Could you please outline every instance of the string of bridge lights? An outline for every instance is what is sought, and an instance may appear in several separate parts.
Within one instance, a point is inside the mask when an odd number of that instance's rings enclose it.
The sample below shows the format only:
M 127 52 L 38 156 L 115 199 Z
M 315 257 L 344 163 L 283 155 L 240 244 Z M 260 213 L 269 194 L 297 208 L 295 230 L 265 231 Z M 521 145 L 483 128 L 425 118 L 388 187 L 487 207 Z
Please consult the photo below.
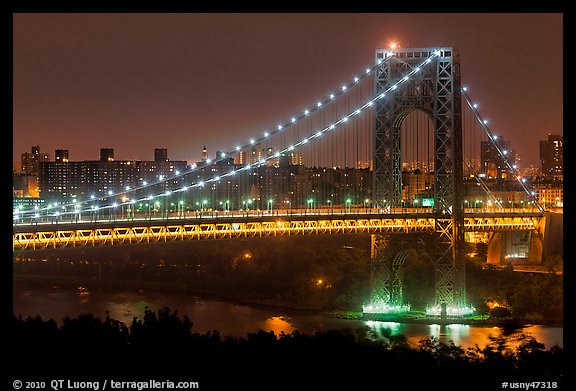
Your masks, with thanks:
M 202 187 L 211 182 L 217 182 L 226 177 L 234 176 L 240 171 L 247 171 L 272 159 L 277 158 L 282 154 L 296 149 L 314 139 L 320 137 L 325 133 L 335 129 L 339 125 L 347 122 L 349 118 L 361 114 L 363 110 L 371 106 L 377 101 L 384 98 L 388 92 L 395 90 L 403 83 L 407 82 L 414 75 L 420 72 L 422 68 L 429 64 L 433 58 L 440 56 L 440 51 L 436 50 L 425 60 L 381 93 L 373 97 L 357 108 L 330 125 L 275 153 L 254 163 L 248 164 L 236 170 L 232 170 L 226 173 L 173 190 L 141 198 L 124 201 L 120 203 L 116 202 L 101 206 L 95 205 L 80 211 L 79 206 L 103 198 L 92 195 L 89 200 L 79 202 L 75 200 L 71 203 L 62 205 L 62 208 L 73 205 L 74 211 L 55 212 L 54 216 L 76 214 L 83 211 L 97 211 L 101 209 L 115 208 L 119 206 L 135 204 L 137 202 L 150 201 L 157 197 L 169 196 L 173 193 L 184 192 L 191 188 Z M 338 93 L 329 95 L 329 99 L 318 101 L 316 107 L 310 110 L 306 109 L 303 115 L 296 117 L 292 117 L 289 123 L 278 125 L 277 130 L 269 132 L 265 132 L 263 137 L 250 139 L 250 143 L 243 146 L 237 146 L 234 152 L 240 152 L 280 132 L 284 129 L 308 116 L 312 112 L 320 110 L 325 104 L 334 100 L 367 76 L 375 69 L 382 64 L 384 60 L 379 60 L 374 67 L 366 69 L 363 75 L 359 77 L 355 77 L 353 82 L 347 85 L 343 85 Z M 126 186 L 126 191 L 137 191 L 161 183 L 162 179 L 149 185 L 145 181 L 143 186 L 132 189 Z M 223 152 L 220 157 L 212 161 L 207 159 L 206 164 L 213 164 L 226 158 L 229 153 Z M 36 206 L 34 218 L 40 217 L 38 212 L 56 207 L 58 203 L 41 209 Z M 176 176 L 167 179 L 174 179 L 195 171 L 198 167 L 194 164 L 192 169 L 182 174 L 176 172 Z M 114 193 L 110 190 L 104 198 L 117 196 L 126 192 Z M 386 61 L 393 57 L 394 52 L 389 52 Z M 21 214 L 29 213 L 33 211 L 14 211 Z
M 225 177 L 234 176 L 239 171 L 247 171 L 256 166 L 265 164 L 269 160 L 277 158 L 283 153 L 291 151 L 305 144 L 310 140 L 321 137 L 325 133 L 334 129 L 341 124 L 347 122 L 349 118 L 360 114 L 365 109 L 373 105 L 376 101 L 385 97 L 387 93 L 395 89 L 403 83 L 409 80 L 411 76 L 420 72 L 421 68 L 429 64 L 434 57 L 440 56 L 440 51 L 436 50 L 418 66 L 414 68 L 398 81 L 383 92 L 369 100 L 359 107 L 332 124 L 277 152 L 273 155 L 218 176 L 170 191 L 149 196 L 136 200 L 130 200 L 119 203 L 115 202 L 111 204 L 101 206 L 93 205 L 84 211 L 97 211 L 101 209 L 108 209 L 143 201 L 150 201 L 157 197 L 169 196 L 173 193 L 184 192 L 191 188 L 202 187 L 211 182 L 217 182 Z M 386 60 L 379 60 L 376 65 L 371 68 L 367 68 L 362 76 L 354 78 L 353 82 L 348 85 L 344 85 L 338 93 L 329 95 L 329 99 L 318 102 L 315 108 L 305 110 L 303 115 L 291 118 L 291 122 L 278 126 L 277 130 L 270 132 L 265 132 L 263 137 L 256 139 L 250 139 L 250 143 L 241 147 L 237 146 L 235 150 L 239 152 L 261 142 L 306 117 L 312 112 L 320 110 L 325 104 L 334 100 L 367 76 L 385 61 L 389 60 L 395 54 L 389 51 Z M 75 210 L 62 212 L 62 215 L 69 214 L 75 214 L 82 211 L 78 208 L 82 204 L 95 201 L 96 197 L 92 195 L 90 200 L 79 202 L 75 200 L 70 204 L 65 204 L 61 207 L 73 206 Z M 134 189 L 126 188 L 127 191 L 136 191 L 161 183 L 161 180 L 149 185 L 145 183 L 140 187 Z M 229 153 L 223 152 L 220 157 L 212 161 L 207 159 L 206 164 L 213 164 L 226 158 Z M 59 205 L 55 202 L 54 206 L 34 210 L 34 217 L 39 217 L 39 211 L 48 210 Z M 194 165 L 192 169 L 184 173 L 167 179 L 173 179 L 194 172 L 198 167 Z M 126 192 L 114 193 L 110 190 L 107 197 L 113 197 Z M 19 211 L 19 213 L 28 213 L 31 211 Z M 55 212 L 54 216 L 59 216 L 60 212 Z
M 474 114 L 480 125 L 487 135 L 489 139 L 495 147 L 505 163 L 513 174 L 514 177 L 519 183 L 531 200 L 538 208 L 542 213 L 544 209 L 537 201 L 535 197 L 535 193 L 527 188 L 525 184 L 525 178 L 521 178 L 517 171 L 517 164 L 510 164 L 507 155 L 509 151 L 501 149 L 497 142 L 498 136 L 494 134 L 488 126 L 488 120 L 482 117 L 478 110 L 478 104 L 473 102 L 467 93 L 467 87 L 462 87 L 461 90 L 464 97 L 468 105 Z
M 330 103 L 351 90 L 367 77 L 371 75 L 374 70 L 385 62 L 389 61 L 394 55 L 394 52 L 387 52 L 386 58 L 378 60 L 376 65 L 366 68 L 359 76 L 355 76 L 352 82 L 343 85 L 335 93 L 330 93 L 327 99 L 319 100 L 309 109 L 305 109 L 303 113 L 299 117 L 292 116 L 289 122 L 278 124 L 275 130 L 269 131 L 265 131 L 261 137 L 255 138 L 250 138 L 248 143 L 241 146 L 237 145 L 233 151 L 226 152 L 222 152 L 214 160 L 210 159 L 205 160 L 207 165 L 213 165 L 224 160 L 232 154 L 242 152 L 280 133 L 316 112 L 321 110 Z M 164 182 L 164 178 L 160 176 L 158 181 L 150 183 L 143 181 L 142 186 L 138 186 L 133 189 L 127 186 L 124 191 L 118 192 L 108 191 L 108 193 L 102 196 L 91 195 L 89 200 L 81 201 L 74 200 L 74 203 L 60 204 L 61 208 L 72 207 L 76 209 L 81 205 L 93 202 L 103 199 L 116 197 L 126 193 L 140 190 L 160 184 Z M 174 176 L 166 177 L 166 180 L 173 180 L 192 173 L 204 167 L 193 164 L 190 169 L 183 172 L 176 171 Z M 115 207 L 145 200 L 150 200 L 152 195 L 142 199 L 98 207 L 93 205 L 91 208 L 85 210 L 97 210 L 100 208 Z M 19 214 L 32 213 L 37 213 L 59 206 L 57 202 L 54 205 L 42 208 L 36 207 L 34 211 L 27 210 L 14 211 Z M 220 179 L 219 176 L 203 182 L 199 182 L 198 185 L 203 186 L 205 182 L 209 182 L 215 179 L 216 181 Z M 222 176 L 235 175 L 234 171 Z M 169 195 L 170 191 L 156 196 Z M 68 212 L 71 213 L 78 213 L 78 210 Z M 271 157 L 266 159 L 277 157 L 278 153 Z M 254 165 L 263 164 L 260 162 L 256 162 Z M 188 189 L 185 185 L 184 191 Z M 176 191 L 183 191 L 180 188 Z

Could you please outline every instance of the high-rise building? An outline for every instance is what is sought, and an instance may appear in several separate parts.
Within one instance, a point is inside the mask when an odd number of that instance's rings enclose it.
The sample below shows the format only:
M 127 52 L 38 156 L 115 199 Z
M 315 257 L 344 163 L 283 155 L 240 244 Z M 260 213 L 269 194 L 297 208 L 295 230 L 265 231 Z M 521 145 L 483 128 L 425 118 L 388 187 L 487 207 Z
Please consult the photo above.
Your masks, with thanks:
M 100 151 L 100 161 L 104 162 L 105 161 L 114 161 L 114 149 L 112 148 L 101 148 Z
M 303 165 L 303 159 L 302 155 L 296 152 L 293 151 L 289 152 L 282 152 L 277 160 L 277 165 L 275 162 L 275 166 L 286 167 L 289 165 Z
M 202 162 L 206 162 L 208 159 L 208 154 L 206 146 L 204 146 L 202 150 L 202 155 L 201 160 Z
M 553 176 L 563 176 L 563 136 L 549 134 L 547 140 L 540 141 L 540 155 L 542 175 Z
M 402 171 L 402 199 L 404 202 L 409 204 L 414 202 L 418 197 L 429 193 L 433 187 L 434 183 L 434 177 L 433 173 L 428 172 L 417 169 L 416 170 Z
M 55 161 L 58 162 L 68 162 L 69 160 L 69 151 L 64 149 L 59 149 L 55 150 Z
M 62 200 L 76 197 L 80 199 L 85 199 L 93 194 L 97 197 L 107 196 L 110 192 L 118 194 L 130 189 L 144 186 L 145 182 L 149 184 L 160 182 L 156 191 L 177 188 L 183 178 L 177 174 L 185 171 L 187 167 L 187 161 L 148 161 L 114 160 L 112 149 L 101 149 L 100 160 L 86 161 L 68 161 L 42 162 L 39 166 L 38 186 L 41 197 L 48 200 Z
M 489 177 L 504 179 L 512 177 L 512 171 L 506 162 L 507 161 L 512 168 L 516 163 L 517 158 L 515 150 L 512 147 L 510 142 L 505 140 L 499 136 L 494 136 L 494 141 L 498 147 L 498 148 L 490 141 L 481 141 L 481 172 L 485 174 Z
M 37 175 L 39 167 L 39 162 L 50 161 L 50 153 L 40 153 L 40 148 L 37 144 L 37 146 L 32 146 L 31 153 L 26 152 L 21 155 L 21 172 L 28 174 Z
M 243 151 L 238 152 L 234 160 L 235 164 L 243 165 L 256 163 L 261 160 L 266 156 L 266 150 L 260 148 L 260 144 L 255 144 L 251 149 Z M 272 153 L 273 155 L 273 150 Z
M 154 151 L 154 161 L 157 162 L 168 162 L 168 156 L 167 149 L 163 148 L 156 148 Z

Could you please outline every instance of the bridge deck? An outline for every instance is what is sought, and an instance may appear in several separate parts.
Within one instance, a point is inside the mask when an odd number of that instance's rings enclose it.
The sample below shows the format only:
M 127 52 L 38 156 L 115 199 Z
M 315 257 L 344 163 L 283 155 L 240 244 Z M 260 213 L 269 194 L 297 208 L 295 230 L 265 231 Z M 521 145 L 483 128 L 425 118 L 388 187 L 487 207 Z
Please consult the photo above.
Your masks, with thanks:
M 327 234 L 436 232 L 438 223 L 442 221 L 449 222 L 449 218 L 429 213 L 399 213 L 373 214 L 351 213 L 349 214 L 273 214 L 253 216 L 230 216 L 191 218 L 145 219 L 67 223 L 27 225 L 14 225 L 13 230 L 13 250 L 33 250 L 49 248 L 108 245 L 210 239 L 224 239 L 289 235 L 308 235 Z M 539 230 L 543 218 L 542 214 L 530 212 L 526 213 L 511 213 L 469 213 L 465 215 L 465 231 L 488 232 L 511 230 Z

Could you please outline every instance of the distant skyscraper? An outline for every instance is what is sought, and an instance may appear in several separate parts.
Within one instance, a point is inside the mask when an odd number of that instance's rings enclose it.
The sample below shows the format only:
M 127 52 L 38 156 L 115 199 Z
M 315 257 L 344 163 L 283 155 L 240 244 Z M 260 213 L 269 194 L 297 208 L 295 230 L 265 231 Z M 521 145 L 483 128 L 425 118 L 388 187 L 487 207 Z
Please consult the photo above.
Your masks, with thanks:
M 117 193 L 141 186 L 145 183 L 151 183 L 164 180 L 161 188 L 168 190 L 181 187 L 182 178 L 174 175 L 178 172 L 184 172 L 187 168 L 187 161 L 152 161 L 114 160 L 113 149 L 102 149 L 99 160 L 65 162 L 61 159 L 54 162 L 42 162 L 39 166 L 39 173 L 36 185 L 23 183 L 23 178 L 14 178 L 15 189 L 23 189 L 23 196 L 34 195 L 32 188 L 36 188 L 36 196 L 40 195 L 44 199 L 63 201 L 75 197 L 79 199 L 85 199 L 92 195 L 98 196 L 107 195 L 110 191 Z
M 237 153 L 234 160 L 234 164 L 242 165 L 246 164 L 246 153 L 245 151 L 241 151 Z
M 208 154 L 206 146 L 204 146 L 202 150 L 202 155 L 201 160 L 202 162 L 206 162 L 208 159 Z
M 59 149 L 55 150 L 55 161 L 58 162 L 68 162 L 69 160 L 69 151 L 64 149 Z
M 266 150 L 260 148 L 260 144 L 255 144 L 250 150 L 240 151 L 236 156 L 234 160 L 235 164 L 239 164 L 243 165 L 256 163 L 261 160 L 266 156 Z M 272 154 L 275 152 L 273 150 L 269 152 Z
M 100 161 L 114 161 L 114 149 L 110 148 L 101 148 L 100 151 Z
M 32 146 L 31 153 L 24 152 L 21 156 L 21 171 L 27 174 L 32 174 L 37 175 L 39 168 L 39 162 L 44 161 L 50 161 L 50 153 L 40 153 L 40 146 Z
M 505 162 L 506 159 L 511 166 L 516 165 L 516 153 L 512 148 L 510 142 L 505 140 L 500 135 L 497 139 L 495 135 L 495 142 L 498 146 L 499 151 L 494 144 L 490 141 L 481 141 L 481 171 L 489 177 L 498 178 L 508 178 L 512 176 L 512 171 Z M 499 149 L 502 153 L 500 155 Z
M 162 148 L 158 148 L 154 150 L 154 161 L 157 162 L 168 162 L 168 156 L 167 149 Z
M 542 170 L 542 174 L 556 176 L 563 175 L 563 136 L 548 134 L 548 140 L 544 140 L 540 141 L 540 157 Z

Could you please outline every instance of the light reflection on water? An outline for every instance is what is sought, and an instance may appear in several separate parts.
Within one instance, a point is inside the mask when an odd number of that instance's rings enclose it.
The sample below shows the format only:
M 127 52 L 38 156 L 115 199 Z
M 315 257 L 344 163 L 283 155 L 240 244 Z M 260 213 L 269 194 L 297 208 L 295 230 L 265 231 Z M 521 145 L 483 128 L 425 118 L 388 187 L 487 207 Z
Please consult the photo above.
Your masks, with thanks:
M 274 316 L 267 319 L 263 322 L 262 326 L 259 326 L 262 330 L 267 331 L 274 331 L 275 334 L 278 335 L 282 332 L 289 334 L 297 329 L 290 323 L 288 321 L 285 317 L 278 316 Z
M 473 347 L 477 345 L 482 348 L 491 343 L 491 338 L 495 338 L 503 336 L 505 332 L 502 328 L 491 326 L 474 326 L 463 324 L 449 324 L 445 325 L 435 324 L 425 324 L 370 321 L 364 323 L 371 328 L 377 336 L 382 337 L 401 334 L 405 335 L 409 344 L 413 346 L 417 346 L 421 340 L 432 337 L 443 343 L 448 344 L 452 343 L 463 348 Z M 515 348 L 521 343 L 520 334 L 533 337 L 540 342 L 544 344 L 547 350 L 556 344 L 563 347 L 563 328 L 559 327 L 550 327 L 539 325 L 530 325 L 518 329 L 506 336 L 509 348 Z
M 24 317 L 39 314 L 44 319 L 52 318 L 61 324 L 65 316 L 76 317 L 82 314 L 91 313 L 104 319 L 107 310 L 111 317 L 130 325 L 134 317 L 142 319 L 146 308 L 155 311 L 165 306 L 173 310 L 177 308 L 179 316 L 188 316 L 194 325 L 191 331 L 201 333 L 216 330 L 223 336 L 243 337 L 260 329 L 274 332 L 277 336 L 282 331 L 288 334 L 296 330 L 311 334 L 318 330 L 370 327 L 376 336 L 386 338 L 392 335 L 405 335 L 409 344 L 416 346 L 420 340 L 430 337 L 436 338 L 441 342 L 448 344 L 452 341 L 465 348 L 478 344 L 481 348 L 490 343 L 490 338 L 502 335 L 502 329 L 497 327 L 485 327 L 456 324 L 445 325 L 351 320 L 326 318 L 320 314 L 290 312 L 282 312 L 272 309 L 253 307 L 228 302 L 206 299 L 191 295 L 123 290 L 107 290 L 89 289 L 90 295 L 81 295 L 76 289 L 56 287 L 33 288 L 24 284 L 14 285 L 13 305 L 15 315 Z M 563 346 L 563 328 L 534 325 L 519 329 L 524 333 L 532 336 L 549 348 L 556 344 Z M 508 338 L 510 347 L 518 345 L 513 336 Z
M 429 335 L 437 339 L 441 342 L 448 344 L 452 341 L 455 345 L 462 346 L 466 341 L 470 339 L 470 326 L 463 324 L 450 324 L 446 325 L 432 324 L 428 326 L 429 328 Z M 479 341 L 486 335 L 482 333 L 477 336 L 474 340 L 474 343 L 483 346 L 489 343 L 489 339 L 483 341 Z

